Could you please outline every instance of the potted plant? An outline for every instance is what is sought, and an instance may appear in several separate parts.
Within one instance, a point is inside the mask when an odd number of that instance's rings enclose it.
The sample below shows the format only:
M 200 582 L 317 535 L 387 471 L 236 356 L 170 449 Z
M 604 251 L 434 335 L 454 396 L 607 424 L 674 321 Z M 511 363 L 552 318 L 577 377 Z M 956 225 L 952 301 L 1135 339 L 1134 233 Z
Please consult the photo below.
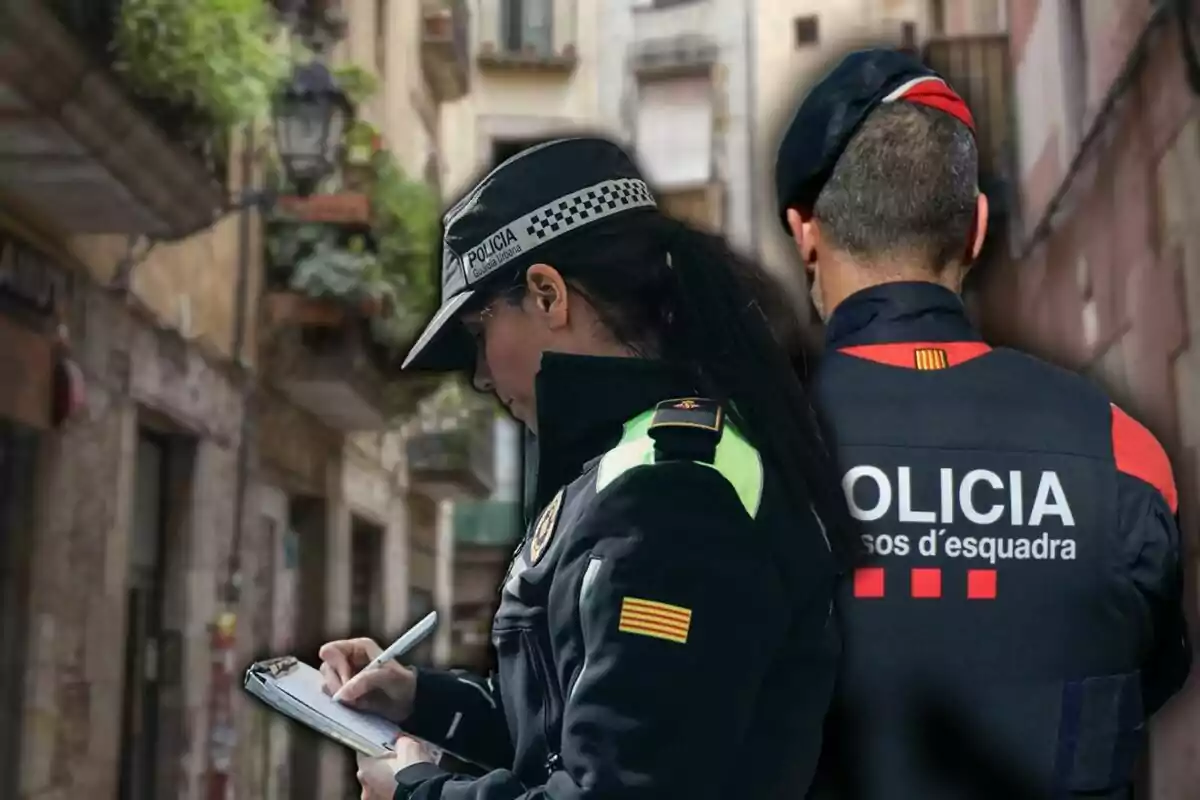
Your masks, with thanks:
M 389 313 L 374 320 L 374 331 L 380 342 L 398 349 L 406 346 L 424 324 L 436 303 L 438 293 L 436 259 L 439 250 L 440 214 L 438 199 L 426 184 L 409 178 L 389 150 L 380 150 L 375 154 L 374 165 L 375 178 L 371 193 L 374 237 L 377 243 L 377 258 L 386 281 L 393 287 L 393 306 Z
M 216 127 L 229 128 L 253 123 L 269 113 L 273 99 L 291 73 L 295 53 L 267 0 L 122 0 L 114 42 L 117 69 L 134 93 L 149 99 L 165 101 L 197 111 Z
M 361 192 L 369 192 L 375 178 L 375 157 L 382 147 L 382 137 L 378 130 L 370 123 L 364 120 L 356 120 L 346 132 L 343 145 L 343 188 L 348 191 Z

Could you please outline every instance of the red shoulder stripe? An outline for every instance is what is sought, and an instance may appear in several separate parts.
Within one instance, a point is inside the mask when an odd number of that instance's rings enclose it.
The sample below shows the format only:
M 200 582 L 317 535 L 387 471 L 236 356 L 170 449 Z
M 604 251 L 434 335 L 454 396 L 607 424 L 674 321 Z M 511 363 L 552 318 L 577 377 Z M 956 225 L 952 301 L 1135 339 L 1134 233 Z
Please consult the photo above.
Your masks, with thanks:
M 842 348 L 839 352 L 886 365 L 912 369 L 933 370 L 956 366 L 991 351 L 991 347 L 982 342 L 966 341 L 962 342 L 915 342 L 863 345 Z
M 1171 465 L 1168 456 L 1160 443 L 1149 430 L 1114 404 L 1112 408 L 1112 443 L 1115 462 L 1118 471 L 1144 481 L 1160 491 L 1172 513 L 1177 511 L 1178 495 Z

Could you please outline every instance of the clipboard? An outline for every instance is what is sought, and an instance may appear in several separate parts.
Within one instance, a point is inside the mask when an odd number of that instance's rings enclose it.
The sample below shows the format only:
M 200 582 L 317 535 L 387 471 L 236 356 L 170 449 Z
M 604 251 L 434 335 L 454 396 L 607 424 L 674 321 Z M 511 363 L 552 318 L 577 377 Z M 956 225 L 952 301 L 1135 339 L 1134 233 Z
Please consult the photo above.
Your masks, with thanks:
M 378 716 L 358 711 L 334 700 L 322 690 L 323 680 L 319 671 L 291 656 L 284 656 L 255 663 L 248 668 L 244 680 L 244 688 L 272 709 L 365 756 L 379 758 L 394 755 L 393 743 L 403 733 L 400 727 Z

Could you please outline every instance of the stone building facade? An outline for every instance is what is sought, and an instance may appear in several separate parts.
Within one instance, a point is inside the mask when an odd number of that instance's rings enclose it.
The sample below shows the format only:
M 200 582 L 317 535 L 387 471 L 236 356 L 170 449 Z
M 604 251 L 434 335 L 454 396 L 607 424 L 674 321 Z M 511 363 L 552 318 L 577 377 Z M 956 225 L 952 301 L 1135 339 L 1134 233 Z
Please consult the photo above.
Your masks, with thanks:
M 1020 169 L 1015 188 L 1019 210 L 1009 230 L 1009 254 L 982 269 L 978 307 L 989 338 L 1018 346 L 1095 376 L 1122 406 L 1146 423 L 1165 444 L 1175 465 L 1190 578 L 1186 604 L 1195 631 L 1200 608 L 1196 577 L 1200 569 L 1200 98 L 1187 78 L 1179 25 L 1168 4 L 1122 0 L 1010 0 L 1009 13 L 1017 106 L 1016 129 Z M 1200 782 L 1200 690 L 1194 675 L 1188 689 L 1155 720 L 1150 781 L 1154 798 L 1191 798 Z
M 345 749 L 304 739 L 241 692 L 241 672 L 253 659 L 289 652 L 311 658 L 320 642 L 354 633 L 386 639 L 407 625 L 419 560 L 432 594 L 439 549 L 412 558 L 403 434 L 388 430 L 360 434 L 332 412 L 325 419 L 281 390 L 263 338 L 264 238 L 258 210 L 224 210 L 243 188 L 243 142 L 233 136 L 228 164 L 207 164 L 180 145 L 165 122 L 137 102 L 115 73 L 97 66 L 95 53 L 112 51 L 97 28 L 93 5 L 13 0 L 0 7 L 0 276 L 0 480 L 0 797 L 45 800 L 92 796 L 124 800 L 340 797 L 355 789 Z M 348 32 L 333 60 L 356 63 L 382 80 L 376 108 L 365 109 L 411 176 L 436 165 L 437 102 L 462 86 L 466 57 L 446 34 L 447 20 L 462 28 L 462 3 L 345 4 Z M 438 542 L 434 523 L 417 539 Z

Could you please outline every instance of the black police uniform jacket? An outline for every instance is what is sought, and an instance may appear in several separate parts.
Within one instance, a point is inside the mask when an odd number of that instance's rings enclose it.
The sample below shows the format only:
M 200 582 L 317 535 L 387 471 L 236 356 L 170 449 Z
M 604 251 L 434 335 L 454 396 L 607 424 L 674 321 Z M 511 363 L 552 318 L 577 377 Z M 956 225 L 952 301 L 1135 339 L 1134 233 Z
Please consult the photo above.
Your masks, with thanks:
M 491 771 L 478 778 L 448 775 L 434 765 L 418 764 L 399 771 L 397 796 L 421 800 L 709 798 L 802 797 L 814 772 L 836 671 L 837 637 L 830 617 L 836 573 L 817 517 L 793 512 L 755 451 L 722 420 L 723 412 L 712 402 L 691 398 L 692 385 L 653 361 L 547 354 L 538 377 L 539 437 L 533 506 L 540 509 L 505 578 L 492 632 L 498 671 L 486 682 L 458 672 L 418 670 L 415 709 L 405 729 Z
M 827 330 L 827 348 L 815 380 L 815 398 L 837 451 L 844 487 L 870 555 L 838 591 L 844 655 L 818 797 L 911 800 L 1127 796 L 1146 718 L 1182 685 L 1191 661 L 1181 609 L 1181 567 L 1171 466 L 1158 442 L 1087 380 L 1018 352 L 987 347 L 971 329 L 958 296 L 933 284 L 897 283 L 858 292 L 835 310 Z

